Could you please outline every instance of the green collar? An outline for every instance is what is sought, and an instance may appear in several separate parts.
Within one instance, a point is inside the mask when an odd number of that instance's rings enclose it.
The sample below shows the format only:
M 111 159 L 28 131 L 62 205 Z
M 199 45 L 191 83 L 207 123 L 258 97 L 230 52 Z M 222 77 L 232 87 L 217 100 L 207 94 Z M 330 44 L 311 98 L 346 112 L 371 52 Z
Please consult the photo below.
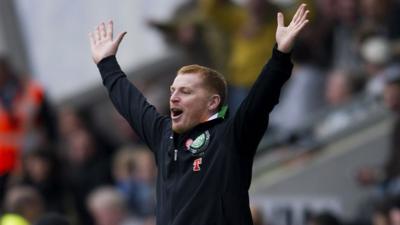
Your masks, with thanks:
M 224 105 L 220 110 L 218 113 L 218 118 L 220 118 L 225 119 L 226 113 L 227 115 L 228 107 L 227 105 Z

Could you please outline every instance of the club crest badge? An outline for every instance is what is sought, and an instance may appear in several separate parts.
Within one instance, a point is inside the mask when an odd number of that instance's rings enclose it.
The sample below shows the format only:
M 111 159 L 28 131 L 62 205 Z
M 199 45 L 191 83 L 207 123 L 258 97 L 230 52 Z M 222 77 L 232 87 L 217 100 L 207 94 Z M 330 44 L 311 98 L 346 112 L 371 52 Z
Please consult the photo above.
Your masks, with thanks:
M 197 154 L 203 152 L 207 147 L 209 143 L 210 138 L 210 134 L 209 131 L 205 131 L 205 132 L 196 137 L 190 145 L 188 150 L 193 154 Z

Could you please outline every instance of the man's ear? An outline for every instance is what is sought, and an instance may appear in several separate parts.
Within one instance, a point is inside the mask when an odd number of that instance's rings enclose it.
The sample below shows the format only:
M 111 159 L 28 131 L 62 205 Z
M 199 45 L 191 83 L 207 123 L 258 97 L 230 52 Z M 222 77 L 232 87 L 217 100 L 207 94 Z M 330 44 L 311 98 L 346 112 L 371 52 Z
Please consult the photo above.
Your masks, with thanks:
M 221 97 L 219 95 L 215 94 L 211 96 L 208 104 L 208 110 L 211 111 L 215 111 L 215 113 L 217 109 L 221 102 Z

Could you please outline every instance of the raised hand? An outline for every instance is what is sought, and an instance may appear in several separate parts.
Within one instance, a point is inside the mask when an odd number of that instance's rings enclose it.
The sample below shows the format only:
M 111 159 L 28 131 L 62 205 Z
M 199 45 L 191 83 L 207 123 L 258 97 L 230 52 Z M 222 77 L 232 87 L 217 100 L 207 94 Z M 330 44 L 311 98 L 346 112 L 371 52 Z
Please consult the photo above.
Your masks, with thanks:
M 284 18 L 283 14 L 279 12 L 277 15 L 277 20 L 276 41 L 278 46 L 278 50 L 285 53 L 289 53 L 291 50 L 294 44 L 296 38 L 298 34 L 304 27 L 309 21 L 308 19 L 307 21 L 307 16 L 310 10 L 306 10 L 306 4 L 302 4 L 297 10 L 291 21 L 289 25 L 285 27 L 284 24 Z
M 94 32 L 89 33 L 91 49 L 92 57 L 95 63 L 98 64 L 102 59 L 112 55 L 115 55 L 122 40 L 126 33 L 126 32 L 119 33 L 116 39 L 113 40 L 113 22 L 109 21 L 106 26 L 104 22 L 98 25 Z

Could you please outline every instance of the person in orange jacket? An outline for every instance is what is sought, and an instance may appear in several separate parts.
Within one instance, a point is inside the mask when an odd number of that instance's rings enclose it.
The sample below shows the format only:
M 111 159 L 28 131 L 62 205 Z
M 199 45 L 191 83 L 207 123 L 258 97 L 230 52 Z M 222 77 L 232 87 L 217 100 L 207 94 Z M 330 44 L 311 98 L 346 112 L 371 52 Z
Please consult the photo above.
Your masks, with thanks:
M 51 132 L 48 128 L 54 125 L 47 126 L 51 116 L 45 97 L 43 88 L 34 81 L 17 76 L 12 67 L 5 57 L 0 57 L 0 201 L 2 198 L 9 175 L 17 170 L 22 153 L 38 147 L 49 141 L 48 137 Z

